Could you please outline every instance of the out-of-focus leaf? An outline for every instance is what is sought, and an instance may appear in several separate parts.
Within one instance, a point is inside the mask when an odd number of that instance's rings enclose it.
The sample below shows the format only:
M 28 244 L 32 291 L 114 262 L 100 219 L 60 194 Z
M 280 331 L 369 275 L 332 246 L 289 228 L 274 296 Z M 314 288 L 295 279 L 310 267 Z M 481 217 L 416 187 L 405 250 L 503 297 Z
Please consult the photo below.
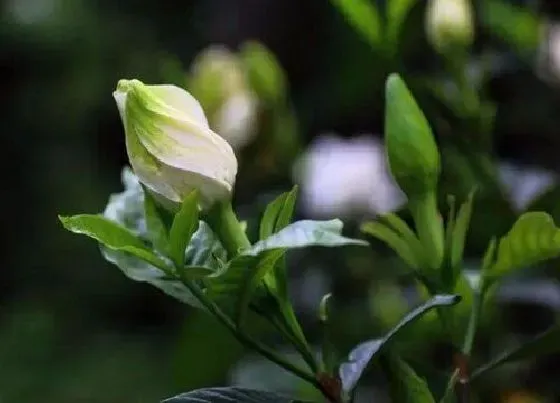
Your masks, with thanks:
M 486 0 L 479 3 L 482 7 L 481 11 L 482 21 L 485 26 L 493 33 L 509 44 L 522 56 L 530 55 L 536 51 L 540 42 L 542 23 L 537 15 L 527 8 L 513 5 L 509 2 L 502 0 Z
M 372 359 L 384 350 L 395 336 L 431 310 L 438 307 L 452 306 L 460 301 L 460 297 L 453 295 L 436 295 L 428 301 L 416 308 L 405 316 L 397 325 L 382 338 L 368 341 L 360 344 L 353 349 L 349 355 L 349 360 L 341 365 L 339 369 L 339 375 L 342 382 L 343 388 L 346 392 L 351 392 L 356 386 L 365 369 Z
M 386 8 L 386 28 L 385 39 L 389 48 L 394 51 L 397 49 L 398 45 L 399 36 L 402 31 L 402 26 L 408 14 L 417 1 L 418 0 L 388 0 Z
M 501 365 L 515 361 L 534 358 L 540 356 L 552 354 L 560 352 L 560 326 L 557 325 L 552 328 L 521 345 L 507 351 L 503 353 L 488 363 L 480 367 L 472 373 L 471 381 L 479 377 Z
M 390 389 L 390 394 L 393 402 L 412 403 L 435 403 L 435 400 L 430 391 L 427 382 L 418 375 L 406 362 L 396 355 L 390 354 L 386 354 L 384 361 L 387 374 L 389 379 Z
M 413 249 L 413 245 L 411 245 L 397 233 L 397 231 L 384 224 L 377 222 L 369 222 L 362 224 L 361 231 L 374 237 L 380 240 L 386 244 L 410 267 L 416 270 L 420 269 L 419 256 L 416 255 Z
M 500 239 L 494 262 L 488 268 L 484 273 L 487 278 L 492 281 L 510 273 L 516 269 L 529 266 L 560 255 L 560 229 L 555 225 L 553 220 L 548 214 L 541 212 L 530 212 L 522 214 L 517 221 L 506 235 Z
M 253 41 L 242 44 L 240 51 L 241 59 L 245 66 L 246 71 L 252 87 L 261 99 L 272 104 L 280 104 L 286 99 L 287 87 L 285 73 L 273 53 L 260 43 Z
M 246 403 L 297 403 L 299 401 L 270 392 L 258 390 L 233 387 L 217 387 L 215 388 L 199 389 L 179 395 L 175 397 L 164 400 L 160 403 L 229 403 L 233 402 Z
M 377 48 L 380 46 L 382 39 L 382 24 L 381 17 L 378 10 L 373 1 L 369 0 L 331 0 L 332 4 L 338 9 L 348 22 L 373 48 Z

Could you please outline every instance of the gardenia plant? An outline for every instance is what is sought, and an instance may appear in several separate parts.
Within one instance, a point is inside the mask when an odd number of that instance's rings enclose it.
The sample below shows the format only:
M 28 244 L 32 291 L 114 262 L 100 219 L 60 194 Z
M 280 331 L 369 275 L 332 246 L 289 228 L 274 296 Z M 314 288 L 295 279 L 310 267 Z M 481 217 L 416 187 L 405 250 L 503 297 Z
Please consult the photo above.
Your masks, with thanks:
M 290 249 L 312 247 L 368 247 L 367 241 L 342 236 L 343 223 L 337 219 L 323 221 L 305 220 L 292 222 L 297 189 L 281 194 L 267 206 L 260 222 L 258 241 L 250 241 L 231 204 L 237 170 L 236 157 L 227 142 L 210 128 L 204 112 L 196 99 L 183 89 L 172 85 L 147 85 L 138 80 L 120 80 L 113 94 L 122 120 L 130 166 L 123 173 L 125 192 L 111 196 L 103 214 L 83 214 L 59 218 L 66 229 L 89 237 L 99 242 L 103 256 L 118 267 L 131 279 L 149 283 L 178 300 L 203 310 L 214 317 L 244 345 L 314 386 L 331 402 L 353 402 L 356 387 L 368 365 L 377 365 L 386 373 L 394 402 L 460 402 L 473 381 L 497 365 L 532 354 L 538 345 L 541 353 L 558 338 L 557 328 L 471 372 L 466 372 L 482 307 L 502 278 L 514 270 L 560 254 L 560 231 L 546 213 L 534 212 L 523 214 L 508 234 L 491 242 L 483 259 L 480 280 L 476 286 L 468 282 L 462 270 L 464 244 L 472 209 L 472 195 L 456 211 L 453 203 L 444 221 L 439 210 L 436 196 L 440 172 L 440 155 L 428 121 L 403 80 L 394 73 L 387 78 L 385 131 L 388 161 L 392 175 L 408 199 L 408 207 L 414 222 L 413 228 L 396 214 L 387 214 L 376 221 L 362 223 L 363 232 L 385 242 L 408 266 L 426 295 L 425 302 L 408 314 L 386 335 L 358 344 L 344 360 L 327 334 L 323 336 L 322 355 L 315 355 L 298 321 L 288 294 L 284 257 Z M 447 387 L 439 397 L 415 370 L 393 347 L 394 337 L 427 314 L 435 315 L 458 353 L 457 366 L 450 371 Z M 168 403 L 208 402 L 290 402 L 294 399 L 265 391 L 225 387 L 191 391 L 164 401 Z M 306 366 L 300 367 L 250 333 L 246 323 L 248 314 L 258 315 L 271 324 L 300 355 Z M 329 297 L 325 297 L 318 308 L 320 321 L 329 323 Z M 460 315 L 469 312 L 466 320 Z

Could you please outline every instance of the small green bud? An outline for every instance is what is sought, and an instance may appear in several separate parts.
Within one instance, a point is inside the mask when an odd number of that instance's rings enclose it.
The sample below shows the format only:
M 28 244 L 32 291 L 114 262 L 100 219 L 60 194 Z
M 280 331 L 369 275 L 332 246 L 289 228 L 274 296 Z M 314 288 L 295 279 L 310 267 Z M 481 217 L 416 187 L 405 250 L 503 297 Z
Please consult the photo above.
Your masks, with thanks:
M 429 41 L 436 51 L 443 54 L 447 54 L 455 51 L 459 49 L 466 49 L 472 44 L 474 36 L 474 25 L 472 7 L 469 0 L 430 0 L 427 6 L 426 23 L 427 36 Z
M 385 135 L 388 160 L 391 172 L 397 183 L 410 199 L 418 194 L 435 191 L 440 173 L 440 155 L 430 127 L 426 118 L 414 99 L 406 85 L 399 75 L 392 73 L 386 83 L 386 100 Z

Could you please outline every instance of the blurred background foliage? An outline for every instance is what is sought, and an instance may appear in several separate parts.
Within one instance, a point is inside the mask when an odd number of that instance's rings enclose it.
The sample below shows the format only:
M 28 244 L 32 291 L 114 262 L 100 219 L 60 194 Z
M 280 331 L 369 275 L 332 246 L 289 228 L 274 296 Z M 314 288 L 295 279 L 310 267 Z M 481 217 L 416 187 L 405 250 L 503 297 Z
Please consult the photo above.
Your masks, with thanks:
M 342 216 L 353 232 L 361 220 L 401 207 L 404 199 L 388 178 L 383 155 L 383 87 L 388 72 L 397 71 L 406 79 L 433 126 L 443 153 L 442 211 L 447 212 L 446 196 L 452 194 L 462 201 L 474 185 L 478 187 L 473 224 L 467 248 L 468 268 L 475 277 L 481 255 L 491 236 L 504 234 L 521 211 L 539 209 L 560 218 L 560 189 L 557 185 L 560 115 L 560 4 L 554 0 L 476 1 L 475 41 L 464 65 L 451 66 L 430 46 L 425 33 L 425 1 L 412 1 L 400 35 L 378 38 L 380 28 L 369 22 L 355 27 L 337 7 L 343 0 L 196 0 L 177 2 L 87 0 L 1 0 L 0 65 L 2 84 L 2 138 L 6 155 L 0 161 L 3 174 L 2 259 L 0 285 L 0 402 L 153 402 L 191 388 L 232 383 L 315 396 L 308 387 L 247 353 L 210 317 L 178 303 L 146 285 L 132 282 L 104 261 L 94 243 L 63 231 L 55 215 L 102 211 L 110 193 L 121 191 L 120 170 L 127 163 L 122 126 L 111 95 L 119 78 L 138 78 L 148 83 L 171 82 L 184 86 L 200 98 L 214 127 L 235 146 L 240 163 L 235 202 L 252 235 L 266 202 L 295 183 L 300 184 L 299 218 Z M 334 292 L 333 333 L 343 352 L 359 341 L 382 333 L 418 300 L 401 265 L 382 245 L 375 243 L 369 251 L 293 252 L 289 260 L 293 300 L 311 340 L 318 343 L 317 304 L 325 293 Z M 480 363 L 506 346 L 551 326 L 560 308 L 560 272 L 555 262 L 526 271 L 502 287 L 486 312 L 475 358 Z M 552 401 L 560 394 L 558 356 L 494 371 L 489 379 L 480 381 L 483 401 L 523 402 Z M 438 343 L 438 329 L 425 324 L 414 328 L 414 336 L 402 343 L 420 365 L 439 361 L 446 369 L 452 354 Z M 373 372 L 359 396 L 382 398 L 382 378 Z M 384 11 L 388 2 L 368 0 Z

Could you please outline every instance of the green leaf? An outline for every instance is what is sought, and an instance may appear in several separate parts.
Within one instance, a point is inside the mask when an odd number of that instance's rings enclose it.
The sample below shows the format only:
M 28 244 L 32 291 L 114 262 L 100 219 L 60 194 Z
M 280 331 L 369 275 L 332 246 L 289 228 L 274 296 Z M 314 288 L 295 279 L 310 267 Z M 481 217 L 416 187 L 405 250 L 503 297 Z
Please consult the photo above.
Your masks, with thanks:
M 244 403 L 298 403 L 298 401 L 272 392 L 236 387 L 216 387 L 214 388 L 200 389 L 185 393 L 162 401 L 161 403 L 229 403 L 233 402 Z
M 399 186 L 408 197 L 410 204 L 415 199 L 426 196 L 426 194 L 435 192 L 440 174 L 440 154 L 432 130 L 424 114 L 407 85 L 398 74 L 392 72 L 386 80 L 385 93 L 386 100 L 385 115 L 385 137 L 388 163 L 392 174 Z
M 107 219 L 100 215 L 88 214 L 74 215 L 76 216 L 65 217 L 59 216 L 59 218 L 65 228 L 70 231 L 78 234 L 82 234 L 94 239 L 108 248 L 117 251 L 125 252 L 133 255 L 165 271 L 169 270 L 165 261 L 153 254 L 151 250 L 147 249 L 142 241 L 131 232 L 120 225 Z
M 541 212 L 530 212 L 522 214 L 517 221 L 506 235 L 500 239 L 496 254 L 495 260 L 484 273 L 491 280 L 495 280 L 500 277 L 510 273 L 516 269 L 526 267 L 560 255 L 560 230 L 555 225 L 552 218 L 548 214 Z
M 228 266 L 224 273 L 208 281 L 209 292 L 214 298 L 227 300 L 229 305 L 235 308 L 237 319 L 242 319 L 255 289 L 259 286 L 266 275 L 272 271 L 279 259 L 283 256 L 287 249 L 301 248 L 315 246 L 334 247 L 348 245 L 357 245 L 364 246 L 368 244 L 363 241 L 344 237 L 340 235 L 343 225 L 340 220 L 321 221 L 303 220 L 289 225 L 271 236 L 254 244 L 229 262 Z
M 480 367 L 473 372 L 470 379 L 473 381 L 490 371 L 501 365 L 512 362 L 527 359 L 535 358 L 541 356 L 553 354 L 560 352 L 560 325 L 557 325 L 537 336 L 525 343 L 512 349 L 506 351 L 488 363 Z
M 127 277 L 136 281 L 149 283 L 181 301 L 197 307 L 202 307 L 182 283 L 170 275 L 171 269 L 164 260 L 145 247 L 142 241 L 124 227 L 99 215 L 79 215 L 71 217 L 60 217 L 65 228 L 73 232 L 87 235 L 101 243 L 101 251 L 105 259 L 119 267 Z
M 198 197 L 198 192 L 195 190 L 190 193 L 183 201 L 180 209 L 175 216 L 170 230 L 169 239 L 169 255 L 178 269 L 184 265 L 185 257 L 185 250 L 197 228 L 199 222 Z
M 418 257 L 414 252 L 410 244 L 397 233 L 397 231 L 384 224 L 377 222 L 368 222 L 361 225 L 361 231 L 372 236 L 388 245 L 405 263 L 413 269 L 416 270 L 420 269 L 420 265 Z
M 147 189 L 143 186 L 144 194 L 144 211 L 147 228 L 149 237 L 154 246 L 159 252 L 164 253 L 166 252 L 168 245 L 168 231 L 164 222 L 161 216 L 156 202 Z
M 297 186 L 294 186 L 290 192 L 283 193 L 274 200 L 268 204 L 267 208 L 266 208 L 260 223 L 259 235 L 259 239 L 263 240 L 290 224 L 292 218 L 297 196 Z
M 286 99 L 287 87 L 287 82 L 284 71 L 273 53 L 259 42 L 250 41 L 245 43 L 241 47 L 240 54 L 241 59 L 244 64 L 251 86 L 260 99 L 272 104 L 279 105 Z
M 434 403 L 435 399 L 431 393 L 426 381 L 417 375 L 417 373 L 406 362 L 396 355 L 388 354 L 386 358 L 384 367 L 388 375 L 390 387 L 390 393 L 392 401 L 401 403 Z
M 240 325 L 243 321 L 253 293 L 260 283 L 266 273 L 271 271 L 278 260 L 286 252 L 282 248 L 265 252 L 260 256 L 239 256 L 231 260 L 222 274 L 208 279 L 206 283 L 208 288 L 209 295 L 221 305 L 228 305 L 233 308 L 233 312 L 236 322 Z
M 462 261 L 464 251 L 465 241 L 471 218 L 473 205 L 474 191 L 469 194 L 469 195 L 466 201 L 461 206 L 457 214 L 451 237 L 451 266 L 459 268 Z
M 102 247 L 101 252 L 106 260 L 120 268 L 123 273 L 130 279 L 140 282 L 145 282 L 152 285 L 171 296 L 182 302 L 201 309 L 205 309 L 199 302 L 183 284 L 176 278 L 168 275 L 156 267 L 142 260 L 128 254 Z M 197 278 L 196 272 L 193 278 Z
M 454 287 L 457 280 L 460 275 L 466 237 L 471 219 L 474 191 L 469 194 L 467 199 L 461 206 L 457 214 L 455 214 L 454 203 L 454 199 L 450 202 L 451 206 L 446 231 L 446 255 L 448 258 L 447 264 L 444 268 L 442 276 L 444 280 L 444 284 L 450 289 Z
M 543 24 L 540 20 L 538 15 L 527 8 L 513 5 L 506 1 L 500 0 L 487 0 L 480 3 L 482 7 L 481 11 L 482 23 L 493 33 L 509 44 L 516 52 L 522 56 L 529 56 L 535 53 L 541 40 L 541 31 Z
M 186 264 L 193 266 L 202 266 L 207 267 L 215 271 L 221 270 L 227 260 L 227 252 L 208 224 L 200 220 L 197 230 L 192 237 L 190 242 L 187 247 L 185 261 L 186 259 Z
M 436 295 L 425 303 L 419 306 L 406 315 L 401 321 L 382 338 L 376 339 L 361 343 L 352 350 L 349 355 L 349 360 L 341 365 L 339 369 L 339 374 L 344 390 L 350 392 L 355 388 L 360 378 L 371 360 L 384 350 L 390 343 L 394 337 L 430 311 L 435 308 L 455 305 L 460 301 L 460 297 L 453 295 Z
M 345 237 L 341 235 L 343 225 L 342 221 L 336 219 L 326 221 L 306 220 L 298 221 L 287 226 L 278 232 L 263 240 L 256 243 L 249 249 L 242 251 L 242 256 L 256 256 L 265 251 L 280 248 L 292 249 L 316 246 L 331 247 L 335 247 L 348 245 L 367 246 L 367 242 L 360 240 Z
M 382 39 L 382 23 L 379 11 L 372 0 L 330 0 L 333 4 L 345 18 L 348 22 L 373 48 L 377 48 L 381 45 Z
M 395 52 L 398 46 L 399 35 L 402 33 L 402 26 L 407 16 L 414 5 L 416 4 L 417 0 L 389 0 L 387 3 L 387 7 L 386 11 L 387 15 L 386 40 L 388 50 Z

